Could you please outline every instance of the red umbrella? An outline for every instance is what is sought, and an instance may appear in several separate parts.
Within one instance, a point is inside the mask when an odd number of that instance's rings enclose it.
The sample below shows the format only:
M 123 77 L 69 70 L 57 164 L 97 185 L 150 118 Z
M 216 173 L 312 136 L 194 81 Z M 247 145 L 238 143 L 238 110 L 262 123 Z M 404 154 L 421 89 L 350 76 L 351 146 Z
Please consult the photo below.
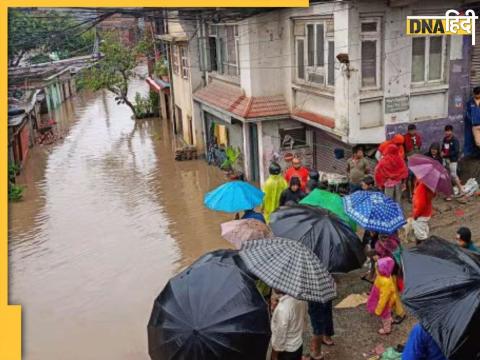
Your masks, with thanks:
M 450 173 L 438 161 L 426 156 L 418 154 L 415 154 L 408 158 L 408 165 L 410 169 L 414 174 L 418 180 L 422 182 L 435 193 L 442 193 L 447 196 L 449 196 L 453 194 Z

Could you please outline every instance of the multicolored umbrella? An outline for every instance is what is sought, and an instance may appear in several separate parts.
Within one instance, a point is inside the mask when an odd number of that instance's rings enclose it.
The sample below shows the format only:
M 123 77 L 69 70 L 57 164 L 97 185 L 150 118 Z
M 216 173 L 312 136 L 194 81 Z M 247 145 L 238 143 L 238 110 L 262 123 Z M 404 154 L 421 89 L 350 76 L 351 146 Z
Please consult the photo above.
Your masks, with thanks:
M 248 270 L 273 289 L 277 289 L 300 300 L 318 302 L 326 302 L 336 298 L 336 287 L 333 279 L 316 255 L 299 242 L 297 241 L 279 238 L 273 238 L 271 239 L 253 240 L 245 243 L 243 248 L 240 252 L 240 256 Z
M 310 193 L 303 199 L 298 203 L 304 205 L 308 205 L 325 209 L 330 211 L 337 215 L 340 219 L 349 225 L 352 229 L 352 230 L 356 231 L 356 223 L 352 219 L 348 217 L 344 210 L 342 197 L 340 195 L 324 190 L 319 189 L 315 189 Z
M 437 161 L 427 156 L 416 154 L 408 157 L 408 166 L 412 172 L 413 172 L 417 179 L 424 183 L 429 189 L 436 193 L 441 193 L 447 196 L 451 196 L 453 192 L 451 178 L 449 173 L 444 166 Z
M 236 213 L 241 211 L 253 209 L 261 204 L 263 200 L 264 193 L 260 190 L 247 182 L 241 181 L 230 181 L 220 186 L 206 194 L 204 200 L 204 205 L 211 210 L 227 212 L 232 213 Z
M 235 220 L 224 223 L 221 224 L 221 234 L 223 238 L 233 244 L 238 249 L 240 249 L 245 241 L 252 240 L 267 238 L 271 237 L 273 235 L 269 227 L 265 224 L 255 219 L 243 219 L 241 220 Z
M 317 255 L 324 266 L 331 272 L 348 272 L 360 268 L 366 259 L 361 241 L 354 231 L 334 214 L 327 210 L 305 205 L 297 205 L 295 206 L 285 207 L 281 208 L 272 214 L 271 218 L 270 227 L 275 235 L 300 242 Z
M 181 359 L 196 360 L 213 360 L 230 359 L 234 360 L 253 359 L 264 359 L 268 348 L 271 334 L 268 307 L 251 278 L 235 265 L 230 263 L 230 258 L 225 262 L 215 255 L 211 260 L 197 262 L 189 268 L 170 280 L 155 301 L 148 325 L 148 344 L 150 357 L 154 360 L 177 360 Z
M 446 357 L 451 360 L 478 359 L 480 352 L 480 255 L 463 249 L 456 245 L 443 239 L 432 236 L 415 248 L 403 251 L 402 258 L 405 286 L 402 297 L 402 301 L 406 306 L 420 321 L 422 325 L 432 336 Z
M 391 234 L 407 223 L 406 222 L 401 206 L 393 200 L 382 193 L 377 191 L 358 191 L 343 198 L 345 213 L 366 230 L 375 231 L 380 233 Z

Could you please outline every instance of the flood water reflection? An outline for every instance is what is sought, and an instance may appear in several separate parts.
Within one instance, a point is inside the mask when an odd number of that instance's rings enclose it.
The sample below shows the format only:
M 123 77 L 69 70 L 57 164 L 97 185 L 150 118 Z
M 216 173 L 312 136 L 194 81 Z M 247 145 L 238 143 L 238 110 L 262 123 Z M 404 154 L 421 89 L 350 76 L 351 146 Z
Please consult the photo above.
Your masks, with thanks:
M 206 251 L 229 246 L 220 237 L 220 222 L 232 219 L 230 215 L 214 213 L 204 208 L 202 203 L 204 193 L 222 182 L 222 174 L 202 160 L 175 162 L 172 151 L 170 131 L 166 122 L 158 119 L 134 122 L 127 107 L 117 105 L 110 93 L 100 92 L 95 94 L 81 94 L 61 106 L 53 115 L 61 130 L 69 129 L 64 139 L 51 147 L 33 148 L 23 173 L 17 181 L 26 186 L 25 200 L 10 204 L 9 223 L 10 279 L 10 303 L 23 305 L 23 351 L 25 359 L 83 359 L 148 359 L 146 326 L 154 298 L 171 276 Z M 147 92 L 146 83 L 136 79 L 132 84 L 132 91 Z

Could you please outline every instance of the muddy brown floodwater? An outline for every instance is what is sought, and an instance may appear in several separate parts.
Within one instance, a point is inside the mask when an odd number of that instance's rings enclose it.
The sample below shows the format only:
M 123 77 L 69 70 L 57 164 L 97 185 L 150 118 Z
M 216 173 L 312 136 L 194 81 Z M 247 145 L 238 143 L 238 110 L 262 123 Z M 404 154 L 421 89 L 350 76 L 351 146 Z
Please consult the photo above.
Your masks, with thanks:
M 117 105 L 110 93 L 100 92 L 95 94 L 81 94 L 61 106 L 54 115 L 61 133 L 66 137 L 51 147 L 35 147 L 18 182 L 26 186 L 25 200 L 10 204 L 9 223 L 10 279 L 10 303 L 23 305 L 23 358 L 31 360 L 148 359 L 146 327 L 154 299 L 171 276 L 206 251 L 228 246 L 220 237 L 219 223 L 232 219 L 229 215 L 213 213 L 203 207 L 203 194 L 222 182 L 222 173 L 201 160 L 174 162 L 169 128 L 165 121 L 157 119 L 134 122 L 127 107 Z M 134 80 L 131 91 L 148 92 L 145 81 Z

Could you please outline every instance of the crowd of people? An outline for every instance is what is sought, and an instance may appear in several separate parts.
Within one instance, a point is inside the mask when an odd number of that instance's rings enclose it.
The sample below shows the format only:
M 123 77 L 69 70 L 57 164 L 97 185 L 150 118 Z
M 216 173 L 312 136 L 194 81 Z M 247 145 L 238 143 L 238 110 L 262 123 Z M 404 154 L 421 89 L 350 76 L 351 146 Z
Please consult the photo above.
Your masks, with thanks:
M 419 243 L 429 236 L 429 222 L 433 214 L 432 202 L 436 194 L 408 169 L 408 157 L 422 152 L 423 138 L 412 123 L 404 135 L 397 134 L 379 146 L 376 154 L 377 164 L 373 169 L 361 146 L 353 147 L 352 157 L 347 160 L 347 171 L 350 193 L 361 191 L 380 191 L 401 205 L 404 192 L 408 201 L 412 203 L 412 226 L 415 239 Z M 402 322 L 407 317 L 400 298 L 403 287 L 403 277 L 400 255 L 402 247 L 398 233 L 385 234 L 366 230 L 362 236 L 366 254 L 370 260 L 370 271 L 361 278 L 371 283 L 367 306 L 368 311 L 379 318 L 381 325 L 378 332 L 381 336 L 391 334 L 394 325 Z M 278 291 L 271 301 L 273 311 L 271 324 L 272 336 L 272 360 L 286 359 L 302 360 L 304 321 L 308 313 L 313 331 L 310 347 L 310 359 L 324 359 L 322 345 L 332 346 L 334 331 L 332 303 L 306 303 Z M 291 166 L 283 172 L 279 164 L 274 162 L 270 165 L 268 178 L 263 187 L 265 195 L 261 213 L 246 212 L 245 217 L 262 217 L 261 221 L 268 223 L 273 212 L 281 206 L 291 206 L 297 204 L 314 189 L 328 189 L 328 184 L 320 180 L 318 171 L 305 167 L 299 158 L 294 158 Z M 441 143 L 435 142 L 429 145 L 428 151 L 424 154 L 444 165 L 450 174 L 452 182 L 462 195 L 463 188 L 457 173 L 460 150 L 459 142 L 453 133 L 453 127 L 448 124 L 445 128 L 445 135 Z M 434 341 L 421 325 L 416 325 L 412 330 L 403 353 L 403 359 L 445 359 Z M 473 243 L 471 231 L 464 226 L 457 230 L 456 241 L 458 245 L 472 251 L 479 251 Z M 478 94 L 480 102 L 480 88 Z

